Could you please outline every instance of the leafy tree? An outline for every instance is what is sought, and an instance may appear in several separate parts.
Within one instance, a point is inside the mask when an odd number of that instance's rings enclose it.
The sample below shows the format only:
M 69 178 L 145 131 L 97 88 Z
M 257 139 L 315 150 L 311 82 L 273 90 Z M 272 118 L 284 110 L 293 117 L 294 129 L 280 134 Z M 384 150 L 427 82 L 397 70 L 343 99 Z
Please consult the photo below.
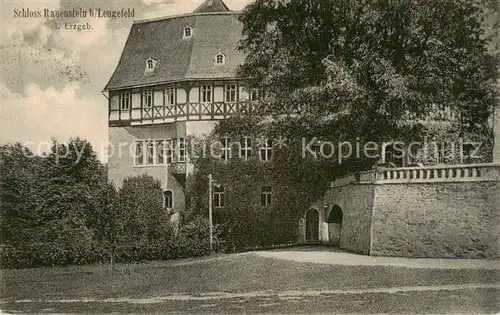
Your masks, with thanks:
M 81 139 L 72 139 L 66 144 L 54 142 L 50 152 L 44 156 L 35 156 L 27 149 L 18 144 L 3 146 L 0 166 L 1 175 L 2 225 L 3 237 L 8 248 L 13 250 L 15 256 L 8 264 L 17 259 L 20 266 L 24 264 L 28 266 L 44 265 L 77 264 L 92 262 L 98 259 L 97 245 L 92 224 L 95 215 L 98 211 L 95 201 L 99 196 L 96 192 L 105 180 L 103 169 L 90 145 Z
M 97 196 L 95 192 L 103 183 L 104 179 L 101 165 L 96 156 L 90 144 L 86 141 L 76 138 L 66 143 L 59 143 L 54 141 L 51 151 L 45 158 L 46 166 L 39 189 L 40 202 L 37 209 L 40 218 L 37 224 L 37 236 L 34 242 L 38 244 L 42 255 L 51 255 L 43 259 L 49 264 L 77 264 L 93 262 L 98 258 L 97 243 L 94 236 L 93 222 L 98 211 L 94 202 Z
M 44 163 L 43 158 L 35 156 L 30 150 L 17 143 L 13 145 L 5 145 L 0 148 L 0 205 L 2 229 L 2 242 L 7 245 L 18 246 L 25 244 L 31 240 L 34 236 L 34 229 L 36 228 L 38 220 L 37 206 L 39 202 L 39 197 L 37 188 L 40 183 L 40 178 Z
M 348 137 L 357 136 L 371 140 L 415 138 L 415 132 L 423 127 L 418 124 L 400 126 L 405 121 L 427 118 L 434 103 L 460 113 L 461 127 L 467 132 L 486 122 L 495 103 L 496 57 L 488 47 L 494 38 L 494 34 L 485 34 L 484 4 L 478 1 L 460 0 L 419 1 L 409 0 L 394 1 L 376 0 L 359 1 L 347 0 L 310 1 L 306 0 L 281 1 L 257 0 L 246 8 L 242 17 L 244 38 L 240 48 L 249 55 L 239 73 L 248 78 L 251 84 L 266 91 L 262 107 L 273 114 L 286 113 L 298 108 L 302 111 L 301 119 L 324 122 L 322 129 Z

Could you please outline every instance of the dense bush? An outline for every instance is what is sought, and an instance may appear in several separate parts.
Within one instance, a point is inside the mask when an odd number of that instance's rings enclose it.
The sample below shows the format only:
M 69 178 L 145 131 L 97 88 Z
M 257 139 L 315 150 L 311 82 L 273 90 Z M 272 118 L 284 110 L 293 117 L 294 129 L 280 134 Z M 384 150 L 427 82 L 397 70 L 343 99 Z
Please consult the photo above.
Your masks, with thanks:
M 168 212 L 163 208 L 161 182 L 147 175 L 126 178 L 122 187 L 118 189 L 111 183 L 107 183 L 105 168 L 98 160 L 90 144 L 80 139 L 71 139 L 68 145 L 54 142 L 51 152 L 45 156 L 35 156 L 20 144 L 0 146 L 0 216 L 2 243 L 0 249 L 0 266 L 7 268 L 14 268 L 99 263 L 130 262 L 169 259 L 178 257 L 197 256 L 209 253 L 207 219 L 195 218 L 180 230 L 178 237 L 174 236 Z M 221 249 L 216 234 L 215 240 L 216 248 Z
M 163 259 L 172 258 L 170 253 L 172 246 L 173 231 L 169 220 L 170 217 L 167 211 L 163 207 L 161 183 L 150 176 L 142 175 L 142 176 L 126 178 L 124 181 L 123 186 L 118 192 L 118 200 L 115 205 L 120 211 L 119 219 L 115 217 L 114 228 L 116 234 L 114 246 L 118 251 L 116 254 L 118 261 L 139 261 L 157 259 Z
M 175 240 L 174 246 L 176 257 L 184 257 L 201 256 L 210 254 L 209 235 L 209 223 L 207 218 L 202 216 L 197 216 L 182 226 Z M 214 226 L 213 233 L 213 252 L 223 252 L 225 248 L 220 238 L 221 232 L 219 226 Z
M 105 175 L 104 168 L 98 160 L 90 144 L 80 139 L 72 139 L 66 144 L 54 142 L 50 152 L 45 157 L 35 156 L 27 149 L 18 144 L 2 146 L 0 152 L 0 191 L 2 226 L 2 239 L 4 244 L 2 264 L 6 266 L 44 266 L 91 263 L 100 260 L 99 244 L 96 240 L 94 218 L 99 212 L 99 204 L 108 203 L 100 193 L 105 183 Z

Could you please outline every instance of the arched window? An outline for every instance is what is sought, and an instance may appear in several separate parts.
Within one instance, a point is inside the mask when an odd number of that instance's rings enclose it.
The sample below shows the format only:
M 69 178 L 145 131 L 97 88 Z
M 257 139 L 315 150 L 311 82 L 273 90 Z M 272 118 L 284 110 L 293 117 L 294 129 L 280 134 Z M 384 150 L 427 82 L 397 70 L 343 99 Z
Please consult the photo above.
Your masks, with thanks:
M 173 205 L 173 194 L 172 190 L 167 190 L 163 192 L 164 196 L 164 204 L 165 208 L 170 209 L 172 209 Z
M 221 53 L 217 53 L 219 54 L 216 54 L 215 59 L 215 64 L 218 65 L 224 65 L 225 63 L 225 55 Z
M 343 212 L 339 205 L 334 205 L 331 210 L 328 219 L 328 223 L 332 223 L 341 224 L 343 219 Z
M 154 69 L 157 63 L 157 59 L 156 61 L 154 58 L 150 58 L 146 60 L 146 72 L 152 72 Z
M 154 67 L 154 63 L 152 59 L 148 59 L 150 60 L 147 60 L 147 68 L 149 69 L 153 69 Z
M 186 26 L 183 31 L 183 38 L 188 38 L 192 36 L 193 32 L 193 31 L 192 27 L 188 26 Z

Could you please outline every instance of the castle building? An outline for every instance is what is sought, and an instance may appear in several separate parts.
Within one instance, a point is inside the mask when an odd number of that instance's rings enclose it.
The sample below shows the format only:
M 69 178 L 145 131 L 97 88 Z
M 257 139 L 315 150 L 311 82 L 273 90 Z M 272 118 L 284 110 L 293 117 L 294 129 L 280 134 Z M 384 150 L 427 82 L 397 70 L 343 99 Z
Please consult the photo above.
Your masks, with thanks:
M 237 67 L 244 62 L 244 55 L 236 49 L 241 36 L 242 25 L 238 20 L 239 13 L 229 10 L 222 0 L 206 0 L 193 13 L 134 22 L 117 66 L 105 89 L 109 94 L 109 140 L 115 151 L 108 160 L 108 177 L 120 187 L 125 177 L 148 174 L 162 181 L 165 193 L 165 205 L 176 213 L 185 209 L 184 196 L 186 177 L 192 168 L 186 155 L 186 138 L 209 133 L 217 121 L 245 111 L 257 97 L 257 91 L 245 86 L 236 74 Z

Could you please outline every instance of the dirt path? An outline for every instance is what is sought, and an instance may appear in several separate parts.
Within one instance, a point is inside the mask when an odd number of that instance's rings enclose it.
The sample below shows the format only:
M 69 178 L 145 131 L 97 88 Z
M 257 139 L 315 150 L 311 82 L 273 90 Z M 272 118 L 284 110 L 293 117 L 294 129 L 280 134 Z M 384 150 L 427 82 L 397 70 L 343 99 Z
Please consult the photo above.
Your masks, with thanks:
M 263 251 L 257 251 L 253 253 L 262 257 L 281 259 L 298 262 L 304 262 L 325 264 L 338 265 L 363 266 L 389 266 L 396 267 L 419 268 L 446 269 L 475 269 L 500 270 L 500 260 L 460 259 L 442 259 L 410 258 L 384 257 L 368 256 L 344 252 L 334 248 L 330 249 L 304 248 L 302 249 Z

